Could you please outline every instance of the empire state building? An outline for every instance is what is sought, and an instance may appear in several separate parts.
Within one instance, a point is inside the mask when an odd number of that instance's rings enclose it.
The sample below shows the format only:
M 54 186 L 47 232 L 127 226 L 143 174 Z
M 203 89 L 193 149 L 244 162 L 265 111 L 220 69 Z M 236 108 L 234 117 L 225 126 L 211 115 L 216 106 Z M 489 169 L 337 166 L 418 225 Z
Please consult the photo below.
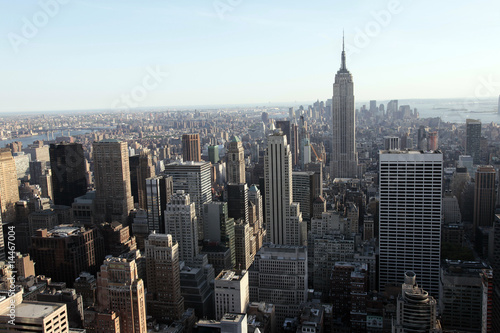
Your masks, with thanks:
M 332 111 L 333 119 L 333 141 L 331 161 L 333 178 L 356 178 L 358 161 L 356 149 L 355 132 L 355 113 L 352 74 L 346 69 L 346 61 L 344 47 L 344 42 L 341 59 L 341 66 L 335 77 L 335 81 L 333 85 Z

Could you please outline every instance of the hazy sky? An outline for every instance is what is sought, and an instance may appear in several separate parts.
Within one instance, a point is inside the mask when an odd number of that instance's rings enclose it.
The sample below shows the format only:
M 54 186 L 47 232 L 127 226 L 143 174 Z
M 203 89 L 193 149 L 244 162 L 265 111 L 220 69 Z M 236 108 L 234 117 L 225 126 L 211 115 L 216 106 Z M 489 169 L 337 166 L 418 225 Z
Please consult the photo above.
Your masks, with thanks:
M 48 110 L 97 109 L 130 106 L 186 106 L 254 103 L 258 104 L 331 99 L 333 78 L 339 67 L 343 28 L 346 37 L 347 65 L 354 78 L 356 100 L 406 98 L 486 97 L 500 94 L 500 2 L 491 0 L 465 1 L 396 0 L 392 1 L 288 0 L 181 0 L 0 0 L 0 112 Z

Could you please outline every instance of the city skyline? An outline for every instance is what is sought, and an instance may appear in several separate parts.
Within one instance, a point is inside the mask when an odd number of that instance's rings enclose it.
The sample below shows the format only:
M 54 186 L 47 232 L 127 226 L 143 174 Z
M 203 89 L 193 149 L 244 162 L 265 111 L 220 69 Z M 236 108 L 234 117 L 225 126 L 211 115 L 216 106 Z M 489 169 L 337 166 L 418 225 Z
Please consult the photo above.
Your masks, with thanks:
M 141 5 L 112 1 L 103 6 L 94 1 L 73 1 L 52 0 L 58 4 L 48 9 L 37 2 L 9 3 L 1 20 L 0 31 L 5 37 L 0 42 L 1 60 L 11 65 L 2 71 L 7 80 L 0 81 L 3 103 L 0 112 L 21 112 L 43 110 L 84 110 L 147 107 L 248 104 L 272 104 L 323 99 L 329 95 L 328 86 L 338 65 L 338 51 L 341 46 L 341 29 L 346 31 L 346 49 L 352 71 L 364 75 L 357 77 L 357 100 L 384 99 L 498 97 L 500 72 L 494 62 L 499 46 L 483 43 L 479 36 L 495 34 L 495 14 L 499 5 L 485 2 L 483 6 L 461 2 L 452 7 L 432 4 L 432 12 L 425 2 L 383 1 L 339 5 L 320 1 L 310 4 L 283 7 L 281 2 L 270 4 L 240 1 L 185 4 L 178 3 L 160 4 L 156 1 Z M 139 91 L 146 93 L 130 102 L 124 96 Z M 123 17 L 131 15 L 138 24 L 124 24 Z M 34 26 L 32 33 L 28 34 L 30 24 Z M 480 8 L 482 15 L 473 15 Z

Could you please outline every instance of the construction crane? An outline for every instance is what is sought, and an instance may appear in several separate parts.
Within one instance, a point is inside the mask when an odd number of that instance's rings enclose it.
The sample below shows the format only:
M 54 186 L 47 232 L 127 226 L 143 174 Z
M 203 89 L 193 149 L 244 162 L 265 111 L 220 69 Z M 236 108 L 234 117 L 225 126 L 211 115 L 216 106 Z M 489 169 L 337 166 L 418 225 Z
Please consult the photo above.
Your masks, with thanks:
M 314 148 L 312 144 L 310 146 L 315 155 L 317 160 L 321 162 L 323 162 L 322 158 L 319 157 Z

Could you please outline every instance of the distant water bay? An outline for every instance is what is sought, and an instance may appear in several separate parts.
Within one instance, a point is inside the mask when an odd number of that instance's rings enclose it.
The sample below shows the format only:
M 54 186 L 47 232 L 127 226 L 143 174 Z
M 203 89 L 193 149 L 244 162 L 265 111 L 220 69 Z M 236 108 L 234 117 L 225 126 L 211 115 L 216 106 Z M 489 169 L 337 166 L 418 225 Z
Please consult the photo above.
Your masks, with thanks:
M 443 99 L 402 99 L 398 100 L 398 105 L 409 105 L 412 109 L 417 108 L 420 118 L 441 117 L 442 121 L 458 123 L 465 123 L 467 118 L 478 119 L 485 123 L 495 122 L 500 124 L 500 116 L 498 113 L 498 97 L 494 98 L 483 98 L 479 99 L 469 98 Z M 387 110 L 388 100 L 377 101 L 377 106 L 383 103 Z M 356 103 L 357 108 L 363 105 L 369 106 L 369 102 Z

